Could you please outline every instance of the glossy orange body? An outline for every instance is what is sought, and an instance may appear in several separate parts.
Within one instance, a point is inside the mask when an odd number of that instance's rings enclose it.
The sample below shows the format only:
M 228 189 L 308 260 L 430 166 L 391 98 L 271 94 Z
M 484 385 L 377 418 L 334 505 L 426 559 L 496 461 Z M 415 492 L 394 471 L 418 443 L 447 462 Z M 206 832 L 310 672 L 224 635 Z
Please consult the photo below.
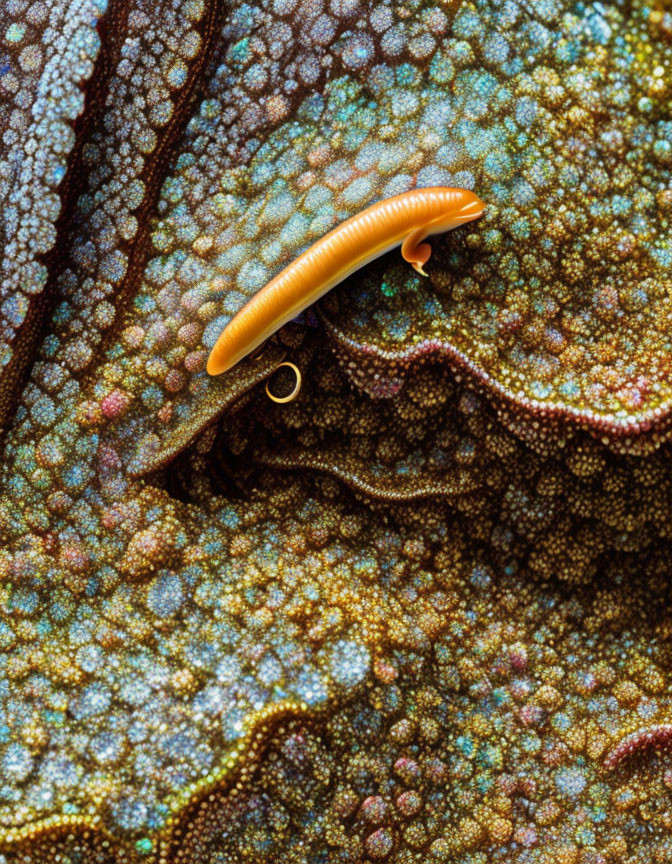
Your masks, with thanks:
M 472 191 L 443 187 L 432 187 L 415 190 L 380 201 L 345 221 L 317 241 L 261 289 L 229 322 L 215 344 L 208 359 L 207 370 L 210 375 L 217 375 L 231 368 L 285 324 L 356 270 L 398 245 L 402 244 L 402 256 L 425 276 L 423 268 L 431 253 L 429 245 L 422 242 L 428 235 L 442 233 L 479 217 L 485 205 Z

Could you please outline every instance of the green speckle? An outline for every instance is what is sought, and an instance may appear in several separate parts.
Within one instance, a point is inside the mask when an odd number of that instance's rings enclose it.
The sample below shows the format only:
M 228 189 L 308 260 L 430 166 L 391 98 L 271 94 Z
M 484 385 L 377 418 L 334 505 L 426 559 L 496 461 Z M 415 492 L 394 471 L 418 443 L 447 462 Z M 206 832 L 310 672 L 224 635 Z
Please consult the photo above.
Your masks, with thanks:
M 249 44 L 249 37 L 245 37 L 231 47 L 229 53 L 230 59 L 235 63 L 240 64 L 244 64 L 248 58 L 249 54 L 248 48 Z
M 5 34 L 5 39 L 7 42 L 15 44 L 20 42 L 24 37 L 26 30 L 25 26 L 21 24 L 15 23 L 10 25 Z
M 151 853 L 153 849 L 153 845 L 152 840 L 146 837 L 137 841 L 135 845 L 138 852 L 144 855 Z

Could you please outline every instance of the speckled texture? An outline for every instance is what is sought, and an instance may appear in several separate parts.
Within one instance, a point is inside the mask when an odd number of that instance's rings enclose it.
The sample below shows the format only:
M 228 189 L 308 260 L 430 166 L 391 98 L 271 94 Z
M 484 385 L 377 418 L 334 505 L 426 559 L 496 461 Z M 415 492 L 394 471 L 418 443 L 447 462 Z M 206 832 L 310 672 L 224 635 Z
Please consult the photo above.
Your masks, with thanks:
M 6 422 L 10 404 L 11 390 L 25 366 L 21 361 L 21 344 L 26 343 L 24 354 L 32 349 L 40 296 L 49 273 L 43 257 L 53 248 L 56 237 L 55 223 L 60 211 L 59 191 L 66 171 L 67 159 L 75 140 L 72 125 L 83 109 L 84 99 L 81 88 L 91 75 L 100 44 L 95 24 L 106 7 L 106 0 L 73 0 L 69 2 L 41 2 L 30 4 L 21 0 L 9 0 L 0 6 L 0 130 L 2 134 L 2 149 L 0 157 L 0 240 L 2 247 L 0 270 L 0 425 Z
M 670 447 L 667 443 L 670 171 L 668 118 L 672 21 L 663 4 L 475 3 L 360 4 L 355 0 L 242 4 L 136 0 L 95 6 L 7 0 L 1 14 L 0 88 L 20 80 L 23 117 L 0 106 L 3 131 L 34 121 L 43 174 L 0 173 L 1 194 L 26 202 L 27 217 L 4 247 L 11 269 L 29 265 L 36 302 L 18 319 L 2 332 L 15 358 L 5 363 L 3 405 L 7 418 L 0 484 L 0 852 L 7 862 L 256 862 L 449 862 L 453 864 L 655 864 L 669 859 L 671 774 Z M 490 204 L 485 219 L 435 241 L 425 281 L 393 254 L 354 276 L 277 335 L 264 352 L 215 380 L 204 373 L 206 355 L 226 322 L 273 273 L 337 222 L 387 194 L 434 183 L 468 185 Z M 75 95 L 40 114 L 38 69 L 23 70 L 21 52 L 39 48 Z M 305 386 L 295 403 L 271 406 L 262 384 L 284 356 L 302 368 Z M 5 164 L 30 166 L 28 134 L 3 140 Z M 81 35 L 47 40 L 46 12 Z M 280 371 L 271 378 L 274 392 L 292 386 Z

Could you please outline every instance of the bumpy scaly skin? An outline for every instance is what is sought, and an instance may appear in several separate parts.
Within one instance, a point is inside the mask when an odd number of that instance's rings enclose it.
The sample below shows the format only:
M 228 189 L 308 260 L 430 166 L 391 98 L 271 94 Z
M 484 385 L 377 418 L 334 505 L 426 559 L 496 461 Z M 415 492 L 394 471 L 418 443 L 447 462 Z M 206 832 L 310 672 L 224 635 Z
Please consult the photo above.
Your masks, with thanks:
M 0 6 L 2 34 L 0 61 L 0 131 L 2 135 L 2 153 L 0 157 L 0 243 L 2 247 L 0 270 L 0 425 L 4 427 L 11 409 L 13 389 L 24 370 L 34 343 L 41 309 L 40 300 L 48 273 L 43 256 L 51 251 L 56 237 L 55 223 L 60 211 L 59 188 L 66 172 L 67 159 L 76 139 L 71 125 L 83 109 L 84 98 L 80 88 L 91 75 L 100 43 L 95 27 L 97 20 L 106 8 L 106 0 L 72 0 L 68 3 L 44 2 L 31 4 L 9 0 Z
M 6 435 L 0 485 L 0 844 L 7 861 L 219 861 L 567 862 L 656 862 L 670 857 L 668 728 L 672 719 L 670 584 L 670 452 L 660 420 L 648 434 L 657 451 L 641 455 L 646 430 L 633 426 L 614 446 L 618 420 L 659 411 L 666 402 L 669 261 L 668 66 L 672 18 L 654 3 L 621 7 L 514 2 L 387 5 L 344 0 L 240 5 L 118 0 L 103 15 L 98 63 L 66 80 L 92 80 L 71 147 L 56 241 L 52 237 L 40 339 L 14 339 L 17 358 L 31 366 Z M 206 356 L 226 321 L 281 266 L 343 217 L 414 184 L 472 185 L 493 207 L 484 223 L 435 245 L 431 278 L 422 284 L 403 266 L 384 261 L 348 281 L 320 311 L 286 327 L 263 355 L 214 380 L 205 375 Z M 32 238 L 58 215 L 45 177 L 2 191 L 31 202 L 13 265 L 45 251 Z M 285 354 L 302 367 L 306 385 L 298 402 L 271 408 L 258 384 Z M 69 6 L 7 1 L 3 23 L 51 9 L 55 19 L 77 21 Z M 63 133 L 64 110 L 39 134 L 42 153 L 60 152 Z M 44 45 L 67 65 L 72 42 Z M 29 75 L 22 107 L 39 104 Z M 553 402 L 555 421 L 534 417 Z

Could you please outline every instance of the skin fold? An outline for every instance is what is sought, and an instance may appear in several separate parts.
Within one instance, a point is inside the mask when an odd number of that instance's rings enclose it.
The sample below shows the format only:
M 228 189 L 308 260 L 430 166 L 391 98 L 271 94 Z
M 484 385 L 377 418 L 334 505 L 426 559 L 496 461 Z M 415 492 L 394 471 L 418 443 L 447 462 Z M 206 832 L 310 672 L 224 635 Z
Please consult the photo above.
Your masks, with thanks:
M 0 0 L 0 187 L 3 253 L 0 334 L 12 357 L 0 368 L 3 431 L 0 467 L 0 855 L 8 862 L 237 864 L 393 862 L 397 864 L 657 864 L 670 859 L 672 688 L 670 398 L 670 80 L 672 23 L 664 3 L 486 2 L 359 3 L 355 0 L 29 2 Z M 489 205 L 480 220 L 432 238 L 432 262 L 424 279 L 394 253 L 369 262 L 277 332 L 262 354 L 213 378 L 206 361 L 227 323 L 277 274 L 333 229 L 380 201 L 434 187 L 469 189 Z M 264 385 L 283 359 L 301 369 L 302 393 L 289 404 L 270 404 Z M 281 399 L 296 383 L 285 366 L 269 382 Z

